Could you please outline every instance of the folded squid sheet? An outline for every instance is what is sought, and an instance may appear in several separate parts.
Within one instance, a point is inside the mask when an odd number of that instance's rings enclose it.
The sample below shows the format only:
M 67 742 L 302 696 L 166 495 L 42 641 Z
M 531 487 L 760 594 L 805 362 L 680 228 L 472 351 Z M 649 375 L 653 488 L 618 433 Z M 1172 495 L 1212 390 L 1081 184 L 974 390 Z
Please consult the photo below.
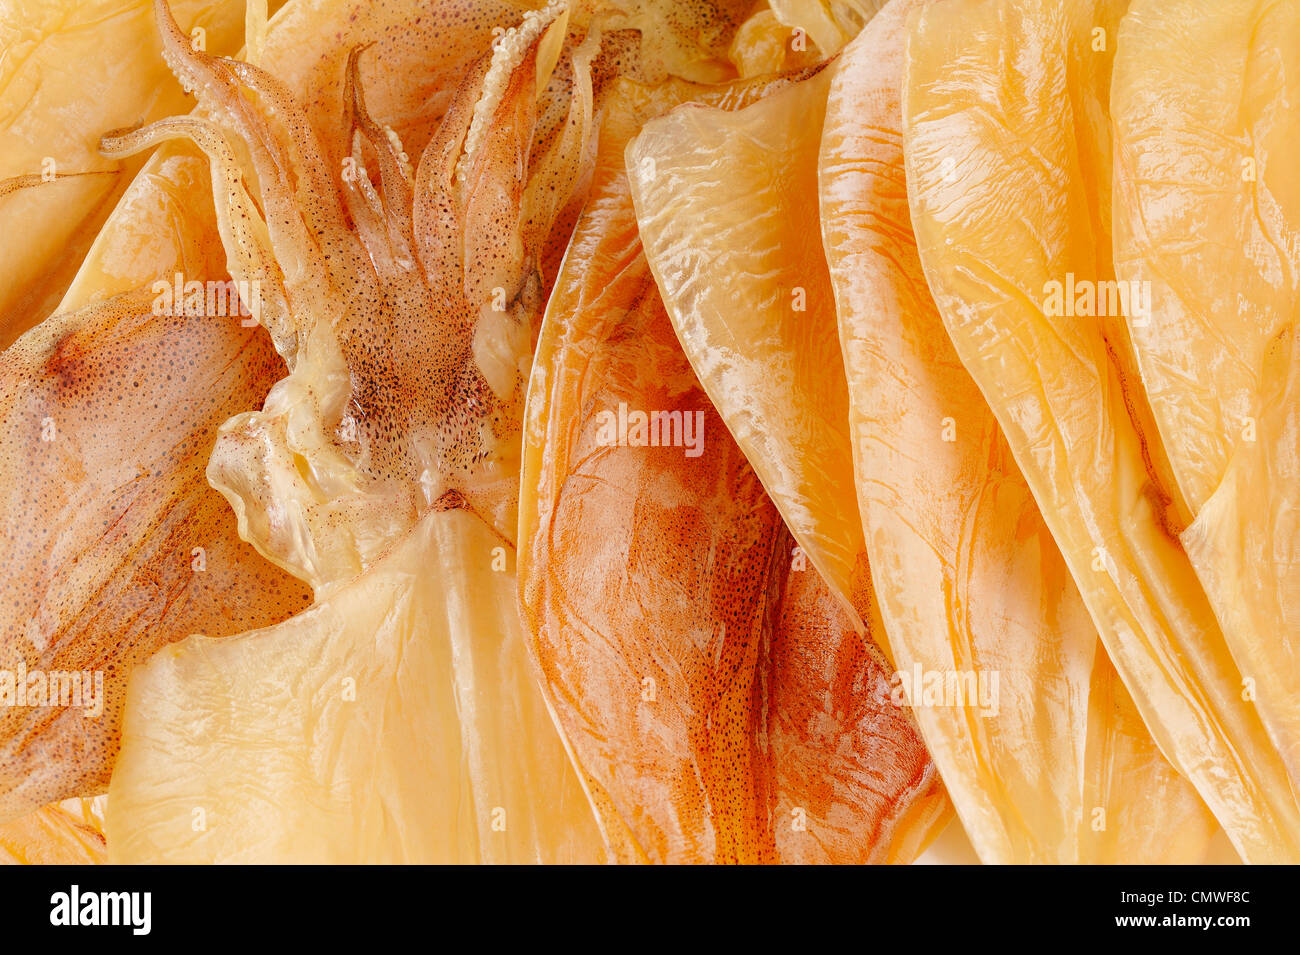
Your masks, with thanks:
M 1124 3 L 1080 0 L 1067 3 L 948 0 L 923 9 L 910 24 L 903 99 L 907 188 L 924 272 L 956 352 L 989 404 L 1074 578 L 1103 643 L 1161 752 L 1192 783 L 1244 859 L 1257 863 L 1300 860 L 1300 817 L 1285 768 L 1253 702 L 1243 699 L 1243 676 L 1178 536 L 1187 512 L 1144 393 L 1125 318 L 1142 320 L 1150 302 L 1141 292 L 1122 297 L 1115 283 L 1110 250 L 1110 64 Z
M 1073 581 L 989 408 L 954 351 L 925 281 L 909 216 L 904 169 L 900 94 L 907 16 L 925 0 L 894 0 L 843 50 L 829 95 L 819 166 L 822 229 L 835 294 L 849 391 L 855 477 L 877 595 L 895 662 L 904 673 L 970 674 L 989 694 L 957 706 L 916 706 L 915 715 L 967 832 L 985 863 L 1163 863 L 1200 861 L 1214 822 L 1192 787 L 1161 757 L 1100 642 Z
M 646 124 L 628 148 L 627 166 L 646 256 L 691 366 L 809 559 L 862 629 L 871 625 L 875 614 L 864 541 L 853 492 L 853 473 L 848 431 L 848 396 L 836 328 L 833 296 L 822 250 L 818 223 L 816 165 L 827 92 L 835 65 L 744 110 L 732 112 L 691 104 Z
M 644 121 L 689 98 L 732 109 L 789 82 L 753 82 L 726 92 L 620 84 L 607 103 L 592 187 L 546 314 L 530 384 L 520 515 L 520 595 L 523 614 L 549 699 L 584 777 L 615 858 L 621 861 L 711 862 L 908 862 L 947 819 L 948 803 L 909 713 L 889 700 L 888 663 L 798 550 L 757 477 L 712 405 L 682 352 L 642 250 L 624 159 L 626 143 Z
M 1300 142 L 1300 7 L 1259 2 L 1138 2 L 1121 26 L 1112 97 L 1116 132 L 1115 258 L 1120 279 L 1149 285 L 1152 310 L 1146 321 L 1129 323 L 1142 377 L 1179 489 L 1194 519 L 1181 538 L 1216 613 L 1244 684 L 1243 694 L 1256 705 L 1288 772 L 1293 791 L 1300 791 L 1300 529 L 1300 463 L 1297 459 L 1297 364 L 1295 324 L 1300 301 L 1300 189 L 1296 187 L 1293 158 Z

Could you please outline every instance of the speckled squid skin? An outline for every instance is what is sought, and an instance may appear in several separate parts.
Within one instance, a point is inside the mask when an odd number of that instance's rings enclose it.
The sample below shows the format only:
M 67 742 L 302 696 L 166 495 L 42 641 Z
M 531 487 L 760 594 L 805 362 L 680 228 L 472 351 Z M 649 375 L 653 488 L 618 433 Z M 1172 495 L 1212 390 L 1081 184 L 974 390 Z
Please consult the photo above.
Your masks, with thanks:
M 243 533 L 268 558 L 319 589 L 358 573 L 430 508 L 463 507 L 475 512 L 509 542 L 514 531 L 519 419 L 532 344 L 548 281 L 541 271 L 565 208 L 554 199 L 570 195 L 582 180 L 597 41 L 565 43 L 570 13 L 562 3 L 533 10 L 467 67 L 436 131 L 414 163 L 397 136 L 370 119 L 360 72 L 367 53 L 351 56 L 343 99 L 348 122 L 341 151 L 311 119 L 326 110 L 305 106 L 268 70 L 191 51 L 160 4 L 166 57 L 215 119 L 244 144 L 249 168 L 219 145 L 204 147 L 229 181 L 243 173 L 257 185 L 266 220 L 240 231 L 250 206 L 231 206 L 227 239 L 238 272 L 259 276 L 268 292 L 268 328 L 290 370 L 261 409 L 236 417 L 222 429 L 209 470 L 210 481 L 232 502 Z M 501 15 L 500 5 L 444 4 L 437 14 L 476 34 Z M 173 135 L 197 134 L 157 127 L 123 137 L 113 148 L 132 151 Z
M 539 265 L 555 210 L 541 201 L 570 192 L 580 175 L 585 129 L 590 122 L 589 50 L 563 48 L 565 14 L 552 5 L 523 47 L 499 45 L 473 62 L 415 169 L 399 140 L 368 116 L 358 71 L 363 54 L 350 56 L 344 100 L 351 119 L 350 149 L 333 168 L 321 133 L 281 81 L 257 67 L 192 52 L 160 6 L 168 62 L 197 90 L 201 103 L 244 144 L 266 214 L 264 223 L 243 193 L 244 171 L 222 132 L 208 124 L 158 124 L 112 140 L 114 152 L 132 151 L 178 135 L 192 139 L 210 155 L 233 275 L 263 284 L 267 326 L 290 371 L 261 408 L 230 419 L 217 440 L 208 476 L 234 507 L 243 534 L 269 559 L 320 589 L 359 573 L 429 509 L 468 507 L 508 539 L 513 526 L 518 430 L 534 318 L 542 305 Z M 586 94 L 569 98 L 577 129 L 529 157 L 540 107 L 538 86 L 559 66 L 585 79 Z M 467 139 L 485 97 L 494 134 Z M 240 88 L 256 91 L 255 101 L 241 97 Z
M 578 225 L 544 323 L 530 387 L 520 517 L 520 593 L 522 610 L 552 708 L 583 773 L 615 857 L 623 862 L 908 862 L 947 817 L 948 802 L 908 712 L 889 701 L 889 667 L 807 561 L 797 561 L 794 541 L 682 354 L 640 246 L 623 157 L 625 145 L 643 121 L 689 99 L 735 108 L 791 81 L 761 81 L 730 90 L 618 88 L 607 107 L 589 203 Z M 597 443 L 599 415 L 620 405 L 704 415 L 704 451 L 692 458 L 680 447 L 608 447 Z
M 1124 2 L 1019 3 L 946 0 L 922 11 L 910 24 L 903 103 L 908 196 L 926 277 L 959 357 L 988 401 L 1077 584 L 1106 648 L 1161 751 L 1193 784 L 1247 861 L 1294 861 L 1300 857 L 1300 817 L 1285 771 L 1254 706 L 1243 701 L 1241 676 L 1177 534 L 1183 509 L 1169 480 L 1169 465 L 1138 376 L 1123 316 L 1049 317 L 1044 302 L 1048 282 L 1074 274 L 1089 281 L 1110 280 L 1109 59 Z M 1091 48 L 1098 27 L 1112 40 L 1100 58 Z M 1002 94 L 1008 83 L 1018 83 L 1015 97 Z
M 6 708 L 0 715 L 4 814 L 105 786 L 115 750 L 126 675 L 160 645 L 199 629 L 221 634 L 280 619 L 306 605 L 305 592 L 246 550 L 222 501 L 208 494 L 203 472 L 216 428 L 232 412 L 262 399 L 277 369 L 266 342 L 247 331 L 232 341 L 203 318 L 156 319 L 146 299 L 125 299 L 53 320 L 6 352 L 0 366 L 0 404 L 6 424 L 0 443 L 6 470 L 3 529 L 10 568 L 1 587 L 6 611 L 3 668 L 12 670 L 21 658 L 29 671 L 103 671 L 107 697 L 104 715 L 88 720 L 77 710 Z M 193 548 L 205 550 L 203 573 L 193 570 Z M 42 422 L 49 419 L 56 430 L 53 441 L 42 440 Z
M 158 648 L 197 630 L 221 635 L 282 620 L 309 603 L 307 589 L 275 570 L 239 539 L 233 516 L 203 475 L 217 429 L 230 414 L 262 400 L 282 368 L 265 334 L 226 318 L 154 315 L 148 287 L 50 318 L 0 355 L 0 544 L 8 568 L 0 582 L 0 670 L 102 672 L 103 714 L 88 719 L 78 707 L 0 708 L 0 820 L 58 799 L 104 790 L 119 746 L 119 728 L 128 674 Z M 221 276 L 219 247 L 199 234 L 175 258 L 195 278 Z M 142 204 L 160 198 L 155 182 L 131 193 Z
M 1172 863 L 1200 861 L 1214 823 L 1195 791 L 1160 755 L 1106 654 L 1076 587 L 993 415 L 957 357 L 926 283 L 912 230 L 905 178 L 900 91 L 908 15 L 928 0 L 896 0 L 884 8 L 843 52 L 829 98 L 819 171 L 822 232 L 834 286 L 850 399 L 856 482 L 871 566 L 889 643 L 899 668 L 943 672 L 975 669 L 998 676 L 998 713 L 971 718 L 969 709 L 919 706 L 915 715 L 981 861 L 991 864 Z

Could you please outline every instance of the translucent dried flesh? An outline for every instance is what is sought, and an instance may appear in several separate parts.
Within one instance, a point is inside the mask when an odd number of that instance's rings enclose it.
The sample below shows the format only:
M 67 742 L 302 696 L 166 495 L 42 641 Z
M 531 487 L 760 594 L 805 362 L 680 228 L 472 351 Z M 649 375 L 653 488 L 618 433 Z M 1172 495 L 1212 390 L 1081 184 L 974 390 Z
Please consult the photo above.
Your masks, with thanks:
M 48 806 L 0 826 L 0 864 L 55 865 L 87 865 L 105 863 L 107 855 L 99 800 L 77 799 Z
M 489 569 L 496 538 L 476 517 L 454 510 L 427 514 L 393 551 L 319 604 L 277 627 L 221 640 L 193 638 L 159 653 L 133 680 L 123 749 L 109 794 L 109 849 L 113 862 L 442 863 L 601 862 L 605 855 L 590 808 L 554 732 L 522 648 L 515 607 L 513 566 Z
M 770 0 L 771 9 L 782 24 L 800 30 L 808 36 L 825 57 L 833 56 L 860 31 L 862 27 L 884 4 L 884 0 Z
M 907 15 L 924 0 L 906 0 L 888 5 L 843 52 L 829 96 L 819 167 L 822 227 L 834 288 L 848 381 L 857 488 L 877 595 L 894 659 L 903 672 L 975 673 L 992 692 L 961 707 L 919 706 L 914 712 L 967 832 L 984 863 L 1169 863 L 1199 861 L 1214 823 L 1193 789 L 1160 755 L 1098 639 L 1095 627 L 990 410 L 956 355 L 926 284 L 910 221 L 904 171 L 900 94 Z
M 186 95 L 172 80 L 157 48 L 157 36 L 150 0 L 76 0 L 72 2 L 6 0 L 0 7 L 0 47 L 6 52 L 0 63 L 0 181 L 19 176 L 63 176 L 97 170 L 115 174 L 53 180 L 0 199 L 0 348 L 54 311 L 89 246 L 141 163 L 113 164 L 97 154 L 99 137 L 105 130 L 165 116 L 186 108 Z M 203 43 L 214 52 L 234 54 L 243 38 L 244 4 L 241 0 L 176 0 L 174 13 L 187 32 L 201 26 Z
M 118 746 L 120 716 L 128 671 L 159 647 L 197 631 L 214 637 L 275 623 L 308 604 L 308 588 L 269 565 L 238 537 L 236 520 L 203 476 L 218 428 L 231 415 L 259 406 L 284 368 L 263 331 L 242 327 L 238 318 L 153 316 L 153 281 L 225 279 L 226 259 L 211 211 L 208 165 L 179 146 L 167 146 L 150 160 L 96 239 L 61 305 L 66 313 L 35 329 L 1 359 L 6 440 L 5 478 L 1 530 L 5 552 L 15 554 L 0 603 L 0 659 L 6 667 L 104 670 L 106 701 L 103 717 L 87 720 L 76 710 L 5 708 L 0 726 L 0 818 L 8 818 L 50 799 L 103 790 Z M 402 29 L 410 7 L 319 0 L 292 5 L 266 50 L 307 89 L 340 90 L 329 66 L 346 62 L 347 49 L 306 47 L 293 37 L 310 23 L 341 43 L 379 43 L 375 51 L 411 81 L 410 63 L 423 57 L 436 77 L 460 79 L 443 58 L 473 58 L 489 42 L 493 25 L 509 25 L 518 15 L 507 4 L 489 5 L 483 18 L 467 18 L 463 35 L 452 36 L 440 26 Z M 393 77 L 374 74 L 377 99 L 394 104 L 404 130 L 416 135 L 436 124 L 437 101 L 417 109 L 390 92 L 401 84 Z M 141 437 L 140 421 L 160 422 Z M 157 91 L 163 105 L 180 95 Z
M 1166 523 L 1175 520 L 1160 441 L 1145 412 L 1121 315 L 1049 317 L 1046 298 L 1051 280 L 1107 281 L 1109 257 L 1108 145 L 1103 134 L 1109 68 L 1091 49 L 1096 27 L 1113 39 L 1123 4 L 973 3 L 951 0 L 921 11 L 910 30 L 904 98 L 908 190 L 924 271 L 956 350 L 992 408 L 1073 575 L 1108 651 L 1162 752 L 1194 785 L 1245 859 L 1255 862 L 1300 858 L 1300 821 L 1284 770 L 1252 705 L 1242 700 L 1242 680 L 1186 555 Z
M 1300 11 L 1294 5 L 1250 2 L 1135 3 L 1121 29 L 1113 92 L 1117 155 L 1115 237 L 1117 271 L 1124 280 L 1151 283 L 1151 315 L 1129 323 L 1143 377 L 1176 478 L 1195 519 L 1181 537 L 1224 629 L 1228 645 L 1290 774 L 1293 789 L 1300 791 L 1300 659 L 1295 645 L 1300 626 L 1294 607 L 1300 598 L 1296 367 L 1294 326 L 1300 299 L 1300 194 L 1295 185 L 1293 156 L 1300 145 L 1300 121 L 1293 106 L 1300 94 Z
M 748 18 L 737 31 L 728 54 L 741 77 L 747 78 L 814 66 L 821 60 L 821 55 L 814 45 L 802 41 L 791 28 L 781 23 L 771 10 L 761 10 Z
M 816 165 L 830 69 L 737 113 L 690 105 L 646 124 L 628 149 L 627 162 L 640 232 L 649 262 L 680 340 L 699 378 L 802 548 L 845 605 L 867 624 L 874 615 L 864 541 L 853 494 L 853 473 L 848 430 L 848 402 L 831 289 L 818 231 Z
M 872 643 L 860 635 L 811 565 L 799 559 L 775 509 L 682 355 L 641 248 L 623 159 L 625 146 L 642 121 L 703 90 L 655 90 L 624 83 L 607 104 L 593 186 L 547 312 L 531 381 L 524 455 L 520 587 L 523 612 L 557 719 L 581 767 L 615 856 L 622 861 L 821 862 L 909 861 L 946 818 L 947 804 L 909 715 L 889 700 L 888 666 Z M 685 446 L 608 445 L 601 436 L 604 419 L 621 408 L 702 418 L 702 454 L 689 456 Z M 756 83 L 728 105 L 741 105 L 764 88 Z
M 1300 14 L 1293 5 L 1241 0 L 1214 2 L 1178 0 L 1167 4 L 1135 3 L 1120 30 L 1112 94 L 1116 138 L 1115 259 L 1122 278 L 1151 282 L 1152 314 L 1129 321 L 1142 375 L 1177 482 L 1192 514 L 1198 514 L 1223 479 L 1234 451 L 1246 440 L 1247 418 L 1260 410 L 1267 354 L 1290 328 L 1297 302 L 1297 221 L 1300 216 L 1300 196 L 1284 159 L 1300 138 L 1300 123 L 1290 105 L 1300 92 L 1295 60 Z
M 347 62 L 354 49 L 365 49 L 357 67 L 368 110 L 396 133 L 412 162 L 417 160 L 446 112 L 469 63 L 481 56 L 500 32 L 516 24 L 525 11 L 544 5 L 538 0 L 409 0 L 403 3 L 385 0 L 293 0 L 276 16 L 270 39 L 273 45 L 257 61 L 290 90 L 311 92 L 297 97 L 313 128 L 321 130 L 323 143 L 336 163 L 350 152 L 351 120 L 344 95 L 348 77 Z M 290 54 L 305 46 L 310 55 Z

